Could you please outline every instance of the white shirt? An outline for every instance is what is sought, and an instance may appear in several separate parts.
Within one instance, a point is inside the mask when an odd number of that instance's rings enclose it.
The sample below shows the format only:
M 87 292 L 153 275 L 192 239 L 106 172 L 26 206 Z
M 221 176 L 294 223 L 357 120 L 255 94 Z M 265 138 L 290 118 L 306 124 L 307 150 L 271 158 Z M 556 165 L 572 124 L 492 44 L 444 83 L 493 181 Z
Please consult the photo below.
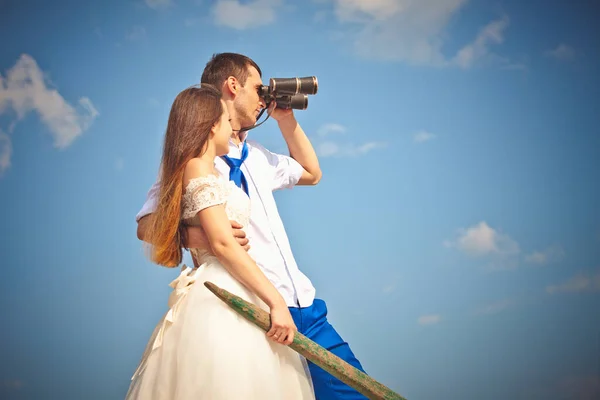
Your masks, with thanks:
M 250 243 L 249 255 L 253 258 L 266 276 L 281 294 L 289 307 L 307 307 L 312 305 L 315 295 L 315 289 L 310 281 L 299 269 L 292 253 L 291 247 L 273 195 L 273 191 L 286 188 L 291 188 L 297 184 L 303 172 L 303 167 L 291 157 L 273 153 L 254 141 L 247 141 L 248 155 L 241 167 L 248 183 L 251 206 L 250 226 L 244 228 Z M 142 217 L 155 211 L 159 185 L 157 180 L 148 192 L 146 202 L 136 216 L 138 222 Z M 215 167 L 222 176 L 229 177 L 229 166 L 218 156 L 215 160 Z M 242 144 L 238 147 L 230 141 L 229 157 L 241 159 Z

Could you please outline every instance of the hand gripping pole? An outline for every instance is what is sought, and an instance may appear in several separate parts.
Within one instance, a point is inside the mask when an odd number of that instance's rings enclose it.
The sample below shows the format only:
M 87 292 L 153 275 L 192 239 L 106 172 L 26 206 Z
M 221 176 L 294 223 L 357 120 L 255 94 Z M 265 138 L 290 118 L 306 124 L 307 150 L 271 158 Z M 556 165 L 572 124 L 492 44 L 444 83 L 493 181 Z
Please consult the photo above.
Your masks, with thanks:
M 372 400 L 406 400 L 406 399 L 337 356 L 300 333 L 295 331 L 293 343 L 288 346 L 329 373 L 367 397 Z M 232 308 L 236 312 L 246 319 L 266 332 L 270 329 L 270 314 L 264 310 L 227 291 L 207 281 L 203 284 L 219 298 Z

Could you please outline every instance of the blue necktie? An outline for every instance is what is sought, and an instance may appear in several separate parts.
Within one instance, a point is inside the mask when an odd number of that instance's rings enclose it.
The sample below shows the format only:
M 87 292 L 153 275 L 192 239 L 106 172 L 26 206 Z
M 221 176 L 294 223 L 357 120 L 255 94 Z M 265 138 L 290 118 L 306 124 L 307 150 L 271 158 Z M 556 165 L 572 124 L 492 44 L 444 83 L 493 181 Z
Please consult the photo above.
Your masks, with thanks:
M 232 158 L 226 155 L 222 156 L 224 160 L 230 168 L 230 174 L 229 179 L 233 181 L 237 186 L 241 188 L 249 195 L 248 189 L 248 185 L 245 177 L 243 173 L 240 168 L 242 164 L 248 155 L 248 150 L 246 142 L 244 141 L 242 150 L 241 155 L 241 159 Z

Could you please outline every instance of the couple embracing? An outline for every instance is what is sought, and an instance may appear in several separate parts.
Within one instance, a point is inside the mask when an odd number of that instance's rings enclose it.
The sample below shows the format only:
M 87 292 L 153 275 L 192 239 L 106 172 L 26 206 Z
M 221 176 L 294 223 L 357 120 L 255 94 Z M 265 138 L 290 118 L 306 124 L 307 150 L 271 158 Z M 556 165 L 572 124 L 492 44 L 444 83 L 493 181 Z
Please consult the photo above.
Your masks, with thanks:
M 133 378 L 126 398 L 145 400 L 193 400 L 366 399 L 363 395 L 304 358 L 290 348 L 295 332 L 301 333 L 359 369 L 364 370 L 347 344 L 328 321 L 325 301 L 315 298 L 315 289 L 310 281 L 298 268 L 273 196 L 274 191 L 299 185 L 316 185 L 322 177 L 318 159 L 312 145 L 290 109 L 278 109 L 273 102 L 267 112 L 276 120 L 288 147 L 290 156 L 273 153 L 254 141 L 247 140 L 246 128 L 254 125 L 260 112 L 267 106 L 261 95 L 262 75 L 260 68 L 253 60 L 241 54 L 222 53 L 213 56 L 206 66 L 199 86 L 185 89 L 174 100 L 168 120 L 159 175 L 138 215 L 138 238 L 150 244 L 152 262 L 168 267 L 181 265 L 183 248 L 188 248 L 194 261 L 194 268 L 184 266 L 180 274 L 170 285 L 173 289 L 168 300 L 169 309 L 154 330 Z M 270 312 L 271 328 L 266 334 L 233 311 L 203 285 L 206 280 Z

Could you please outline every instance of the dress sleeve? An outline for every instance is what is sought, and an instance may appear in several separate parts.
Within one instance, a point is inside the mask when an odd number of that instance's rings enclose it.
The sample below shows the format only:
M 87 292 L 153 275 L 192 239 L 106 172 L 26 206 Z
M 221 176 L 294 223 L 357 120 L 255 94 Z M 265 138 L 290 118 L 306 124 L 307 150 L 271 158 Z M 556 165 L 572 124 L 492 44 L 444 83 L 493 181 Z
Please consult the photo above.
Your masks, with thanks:
M 212 175 L 194 178 L 190 180 L 183 196 L 183 207 L 182 218 L 187 219 L 196 215 L 199 211 L 212 206 L 223 204 L 226 202 L 228 193 L 227 188 L 217 177 Z

